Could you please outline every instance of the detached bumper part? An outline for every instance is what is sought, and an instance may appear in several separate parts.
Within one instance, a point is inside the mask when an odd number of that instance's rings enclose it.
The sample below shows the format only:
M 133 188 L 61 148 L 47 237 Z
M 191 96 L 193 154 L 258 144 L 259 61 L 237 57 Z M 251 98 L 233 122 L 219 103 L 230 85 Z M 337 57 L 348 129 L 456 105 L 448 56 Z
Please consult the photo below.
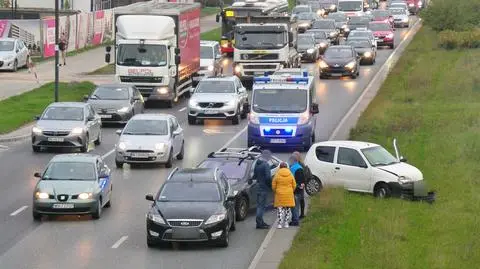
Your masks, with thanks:
M 398 198 L 414 201 L 424 201 L 428 203 L 432 203 L 436 200 L 436 195 L 435 191 L 428 191 L 425 181 L 415 181 L 413 182 L 404 184 L 400 184 L 397 182 L 392 182 L 388 183 L 392 192 L 392 197 L 400 197 Z

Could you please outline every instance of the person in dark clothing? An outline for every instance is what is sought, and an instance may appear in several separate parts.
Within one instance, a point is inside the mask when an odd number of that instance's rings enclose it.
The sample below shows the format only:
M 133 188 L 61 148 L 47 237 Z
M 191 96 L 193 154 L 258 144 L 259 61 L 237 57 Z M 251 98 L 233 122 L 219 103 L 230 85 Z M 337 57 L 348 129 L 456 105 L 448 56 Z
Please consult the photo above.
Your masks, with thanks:
M 291 171 L 294 176 L 297 186 L 294 193 L 295 197 L 295 206 L 292 212 L 292 220 L 290 224 L 290 226 L 298 226 L 299 224 L 300 203 L 303 196 L 305 183 L 305 177 L 304 170 L 300 164 L 295 157 L 295 156 L 292 155 L 289 160 L 290 168 Z
M 300 152 L 296 151 L 291 154 L 294 156 L 296 160 L 302 167 L 304 171 L 305 181 L 305 183 L 306 185 L 309 179 L 310 181 L 311 175 L 312 177 L 311 172 L 308 166 L 306 166 L 304 162 Z M 300 214 L 299 218 L 301 219 L 305 217 L 305 195 L 304 190 L 303 188 L 301 192 L 300 203 Z
M 258 186 L 256 206 L 256 229 L 268 229 L 270 226 L 264 222 L 263 217 L 265 211 L 266 205 L 267 196 L 269 192 L 271 192 L 272 177 L 270 169 L 268 162 L 271 158 L 272 153 L 268 150 L 263 150 L 261 156 L 257 161 L 255 166 L 254 171 L 253 179 L 257 181 Z M 252 184 L 251 180 L 248 184 Z
M 63 65 L 66 65 L 66 55 L 67 45 L 67 41 L 65 33 L 62 33 L 61 38 L 60 36 L 60 41 L 58 45 L 59 49 L 61 53 L 61 56 L 63 61 Z

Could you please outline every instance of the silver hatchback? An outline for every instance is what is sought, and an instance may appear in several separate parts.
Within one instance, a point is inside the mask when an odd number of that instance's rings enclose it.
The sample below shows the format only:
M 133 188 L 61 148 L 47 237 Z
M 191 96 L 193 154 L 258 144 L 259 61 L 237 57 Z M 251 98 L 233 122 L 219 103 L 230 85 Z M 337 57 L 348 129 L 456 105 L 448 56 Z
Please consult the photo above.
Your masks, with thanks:
M 98 114 L 94 111 L 90 104 L 78 102 L 57 102 L 49 105 L 45 110 L 41 116 L 34 117 L 37 121 L 35 126 L 32 129 L 31 140 L 32 138 L 32 148 L 34 152 L 38 152 L 43 148 L 78 148 L 83 152 L 87 152 L 89 144 L 93 142 L 98 146 L 101 142 L 101 119 Z

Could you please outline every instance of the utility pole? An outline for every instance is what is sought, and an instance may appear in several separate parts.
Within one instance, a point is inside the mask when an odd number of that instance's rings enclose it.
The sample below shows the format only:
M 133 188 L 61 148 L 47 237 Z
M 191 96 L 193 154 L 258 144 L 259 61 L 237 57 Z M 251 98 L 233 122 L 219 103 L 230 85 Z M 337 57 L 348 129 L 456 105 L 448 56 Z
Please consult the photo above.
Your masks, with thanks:
M 58 102 L 59 98 L 59 47 L 59 0 L 54 0 L 55 2 L 55 102 Z

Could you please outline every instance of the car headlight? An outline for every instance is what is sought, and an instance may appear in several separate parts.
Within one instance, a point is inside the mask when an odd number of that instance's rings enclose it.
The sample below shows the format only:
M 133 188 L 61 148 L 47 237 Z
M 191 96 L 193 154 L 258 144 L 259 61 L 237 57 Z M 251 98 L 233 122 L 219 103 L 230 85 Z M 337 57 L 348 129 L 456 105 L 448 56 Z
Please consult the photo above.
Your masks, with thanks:
M 169 90 L 168 87 L 160 87 L 162 88 L 157 88 L 157 92 L 160 94 L 168 94 Z
M 322 68 L 328 68 L 328 64 L 326 62 L 322 61 L 319 62 L 319 67 Z
M 366 57 L 371 57 L 372 55 L 372 53 L 370 52 L 365 52 L 363 55 Z
M 298 120 L 297 124 L 299 124 L 299 125 L 308 123 L 308 122 L 310 119 L 310 115 L 309 111 L 305 111 L 305 112 L 301 114 Z
M 128 112 L 130 109 L 130 107 L 123 107 L 119 109 L 118 108 L 117 112 L 124 113 Z
M 404 17 L 402 20 L 404 21 L 402 22 L 408 22 L 409 20 L 409 18 L 408 17 Z
M 299 24 L 299 27 L 307 27 L 310 25 L 307 23 L 303 23 Z
M 94 196 L 93 195 L 92 193 L 82 193 L 78 195 L 78 198 L 82 200 L 90 199 Z
M 319 16 L 323 16 L 325 14 L 325 10 L 324 9 L 321 9 L 317 10 L 317 15 Z
M 43 131 L 41 131 L 43 130 L 37 127 L 33 127 L 32 130 L 33 133 L 36 134 L 42 134 Z
M 342 25 L 341 28 L 343 29 L 347 28 L 347 25 Z
M 259 118 L 257 114 L 253 112 L 249 113 L 249 121 L 253 124 L 259 124 Z
M 84 128 L 78 127 L 74 128 L 73 128 L 71 132 L 71 134 L 82 134 L 84 130 L 82 129 Z
M 336 7 L 337 6 L 333 4 L 330 6 L 330 10 L 334 10 Z
M 165 143 L 156 143 L 155 145 L 155 149 L 159 151 L 164 151 L 166 147 Z
M 357 62 L 353 61 L 349 63 L 344 66 L 349 69 L 353 69 L 355 67 L 356 63 Z
M 328 45 L 325 43 L 320 43 L 320 47 L 326 47 Z
M 345 27 L 344 30 L 345 32 L 349 32 L 351 30 L 347 27 Z
M 226 215 L 226 213 L 222 213 L 218 214 L 215 214 L 209 217 L 205 223 L 206 225 L 210 224 L 217 223 L 225 219 Z
M 330 35 L 330 37 L 332 37 L 336 36 L 337 33 L 335 32 L 331 32 Z
M 391 39 L 394 38 L 394 34 L 390 33 L 392 34 L 388 34 L 386 37 L 387 39 Z
M 415 4 L 411 3 L 410 2 L 409 7 L 414 7 L 414 5 Z
M 161 224 L 166 224 L 164 219 L 163 218 L 163 217 L 158 214 L 156 214 L 148 213 L 147 216 L 148 219 L 156 223 Z
M 225 103 L 227 107 L 235 106 L 235 100 L 231 100 Z
M 236 65 L 234 69 L 235 73 L 240 73 L 242 71 L 242 67 L 238 65 L 237 66 Z
M 197 102 L 195 100 L 191 99 L 190 101 L 189 99 L 189 106 L 192 107 L 196 107 L 197 106 Z
M 311 48 L 307 50 L 307 53 L 310 54 L 314 53 L 314 49 Z
M 398 179 L 398 181 L 402 184 L 408 183 L 413 181 L 413 180 L 404 176 L 400 176 Z
M 207 67 L 208 71 L 212 72 L 214 70 L 214 66 L 212 65 L 210 65 Z
M 127 149 L 126 148 L 126 144 L 124 142 L 120 142 L 118 145 L 118 149 L 123 150 Z
M 45 192 L 36 192 L 35 195 L 36 199 L 47 199 L 49 198 L 49 194 Z

